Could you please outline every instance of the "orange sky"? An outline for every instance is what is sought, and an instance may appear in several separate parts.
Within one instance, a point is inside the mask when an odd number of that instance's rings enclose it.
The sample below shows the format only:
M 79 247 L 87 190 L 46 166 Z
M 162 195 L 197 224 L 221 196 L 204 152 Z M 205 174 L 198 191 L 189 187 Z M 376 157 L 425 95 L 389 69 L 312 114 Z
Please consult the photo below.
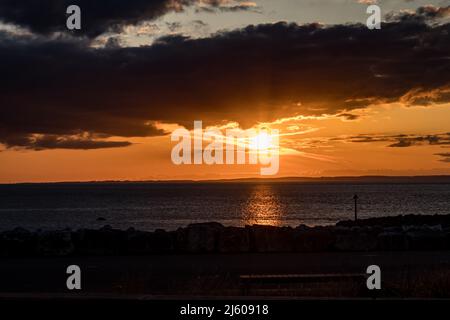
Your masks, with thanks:
M 358 120 L 349 121 L 335 116 L 304 119 L 286 119 L 277 123 L 269 124 L 269 127 L 280 129 L 280 142 L 281 148 L 279 176 L 326 176 L 349 175 L 417 175 L 450 174 L 450 165 L 435 154 L 450 151 L 449 145 L 435 145 L 421 144 L 408 147 L 389 147 L 390 141 L 370 142 L 349 142 L 344 138 L 360 134 L 377 136 L 402 134 L 429 135 L 449 132 L 450 104 L 421 107 L 404 107 L 399 104 L 390 104 L 353 111 L 362 115 Z M 132 147 L 91 150 L 8 150 L 0 152 L 0 181 L 4 183 L 18 182 L 112 180 L 185 179 L 223 179 L 254 176 L 259 176 L 260 165 L 173 165 L 170 157 L 171 149 L 176 143 L 170 141 L 170 136 L 145 138 L 134 138 Z M 332 141 L 337 137 L 341 137 L 343 141 Z M 293 144 L 298 145 L 296 149 L 292 148 Z M 283 135 L 287 133 L 295 135 Z

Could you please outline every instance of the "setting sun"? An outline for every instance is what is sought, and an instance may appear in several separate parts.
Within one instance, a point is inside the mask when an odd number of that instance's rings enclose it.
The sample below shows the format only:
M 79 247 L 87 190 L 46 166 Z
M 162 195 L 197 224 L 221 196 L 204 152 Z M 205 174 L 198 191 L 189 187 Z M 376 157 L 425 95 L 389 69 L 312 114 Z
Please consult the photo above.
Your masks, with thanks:
M 260 152 L 265 152 L 272 148 L 272 137 L 266 132 L 261 132 L 256 136 L 251 139 L 250 146 L 251 149 L 256 150 Z

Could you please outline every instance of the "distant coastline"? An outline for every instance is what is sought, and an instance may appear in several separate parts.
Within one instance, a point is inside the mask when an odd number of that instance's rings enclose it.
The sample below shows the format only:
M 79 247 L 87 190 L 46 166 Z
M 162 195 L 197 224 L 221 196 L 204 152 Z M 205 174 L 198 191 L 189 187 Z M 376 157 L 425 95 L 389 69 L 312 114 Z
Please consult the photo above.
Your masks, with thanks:
M 189 180 L 122 180 L 80 181 L 60 181 L 38 182 L 22 182 L 0 183 L 0 186 L 9 185 L 34 185 L 63 184 L 67 185 L 74 184 L 172 184 L 195 183 L 201 184 L 204 183 L 314 183 L 365 183 L 393 183 L 412 184 L 435 183 L 450 183 L 450 175 L 399 176 L 371 175 L 353 176 L 307 177 L 295 177 L 291 176 L 275 178 L 243 178 L 221 179 Z

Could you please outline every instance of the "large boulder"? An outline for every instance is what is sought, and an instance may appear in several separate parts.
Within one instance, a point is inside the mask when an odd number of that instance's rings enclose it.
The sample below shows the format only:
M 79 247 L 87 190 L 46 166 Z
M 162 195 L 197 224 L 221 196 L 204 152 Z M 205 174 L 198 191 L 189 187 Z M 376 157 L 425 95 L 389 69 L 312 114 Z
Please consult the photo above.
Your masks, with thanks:
M 384 231 L 377 235 L 377 245 L 378 249 L 385 251 L 398 250 L 408 250 L 409 246 L 408 244 L 408 240 L 406 236 L 403 232 L 388 231 Z
M 413 250 L 440 250 L 446 248 L 446 238 L 445 234 L 439 226 L 433 227 L 423 226 L 421 227 L 411 228 L 407 231 L 406 235 L 408 239 L 409 244 L 409 248 Z
M 75 246 L 75 254 L 100 255 L 107 255 L 122 254 L 126 252 L 127 235 L 125 231 L 115 230 L 108 226 L 106 226 L 98 230 L 81 229 L 73 233 L 73 242 Z
M 0 234 L 0 254 L 3 256 L 12 256 L 33 255 L 35 254 L 36 244 L 36 238 L 35 234 L 25 229 L 19 227 L 12 230 L 4 232 Z
M 69 230 L 62 230 L 60 231 L 46 231 L 37 233 L 37 239 L 36 254 L 43 256 L 66 256 L 72 254 L 74 251 L 75 247 L 72 241 L 72 232 Z
M 176 244 L 175 248 L 179 251 L 193 253 L 208 253 L 215 252 L 218 246 L 219 232 L 225 227 L 219 223 L 211 222 L 213 223 L 201 223 L 191 224 L 186 228 L 181 228 L 176 231 L 175 240 Z
M 235 227 L 227 227 L 220 230 L 219 235 L 218 247 L 218 251 L 222 253 L 241 252 L 250 252 L 250 237 L 247 229 L 243 228 Z
M 443 232 L 445 239 L 445 248 L 443 249 L 450 250 L 450 228 L 447 228 L 443 230 Z
M 293 234 L 294 250 L 300 252 L 313 252 L 330 251 L 335 241 L 335 236 L 331 228 L 327 227 L 321 227 L 309 228 L 302 226 L 298 226 L 300 227 L 295 228 Z
M 339 251 L 371 251 L 377 248 L 377 231 L 370 228 L 364 228 L 354 227 L 344 232 L 337 232 L 336 239 L 334 244 L 334 248 Z
M 288 252 L 293 251 L 294 247 L 293 234 L 293 229 L 289 227 L 280 227 L 261 225 L 255 225 L 251 226 L 246 226 L 246 228 L 249 232 L 250 238 L 250 243 L 251 251 L 260 252 Z
M 168 232 L 159 229 L 154 232 L 145 232 L 132 230 L 128 230 L 127 235 L 127 245 L 126 252 L 129 254 L 137 254 L 160 253 L 167 253 L 173 251 L 174 247 L 173 241 L 171 236 Z

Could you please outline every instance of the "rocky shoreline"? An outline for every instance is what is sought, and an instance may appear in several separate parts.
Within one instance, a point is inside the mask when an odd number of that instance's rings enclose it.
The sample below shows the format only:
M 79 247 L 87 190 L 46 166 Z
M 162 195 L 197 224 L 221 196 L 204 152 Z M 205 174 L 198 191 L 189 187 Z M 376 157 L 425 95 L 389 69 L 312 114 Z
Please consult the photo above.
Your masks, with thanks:
M 125 230 L 114 229 L 108 226 L 95 230 L 91 229 L 43 231 L 30 231 L 20 228 L 0 233 L 0 257 L 27 256 L 62 256 L 123 255 L 180 254 L 221 253 L 244 253 L 255 252 L 259 253 L 282 252 L 325 252 L 431 250 L 450 250 L 450 215 L 435 215 L 431 216 L 408 215 L 360 220 L 356 222 L 352 221 L 342 221 L 333 226 L 310 227 L 303 225 L 294 228 L 257 225 L 241 227 L 226 227 L 216 222 L 192 224 L 174 231 L 157 230 L 153 232 L 138 231 L 132 228 Z

